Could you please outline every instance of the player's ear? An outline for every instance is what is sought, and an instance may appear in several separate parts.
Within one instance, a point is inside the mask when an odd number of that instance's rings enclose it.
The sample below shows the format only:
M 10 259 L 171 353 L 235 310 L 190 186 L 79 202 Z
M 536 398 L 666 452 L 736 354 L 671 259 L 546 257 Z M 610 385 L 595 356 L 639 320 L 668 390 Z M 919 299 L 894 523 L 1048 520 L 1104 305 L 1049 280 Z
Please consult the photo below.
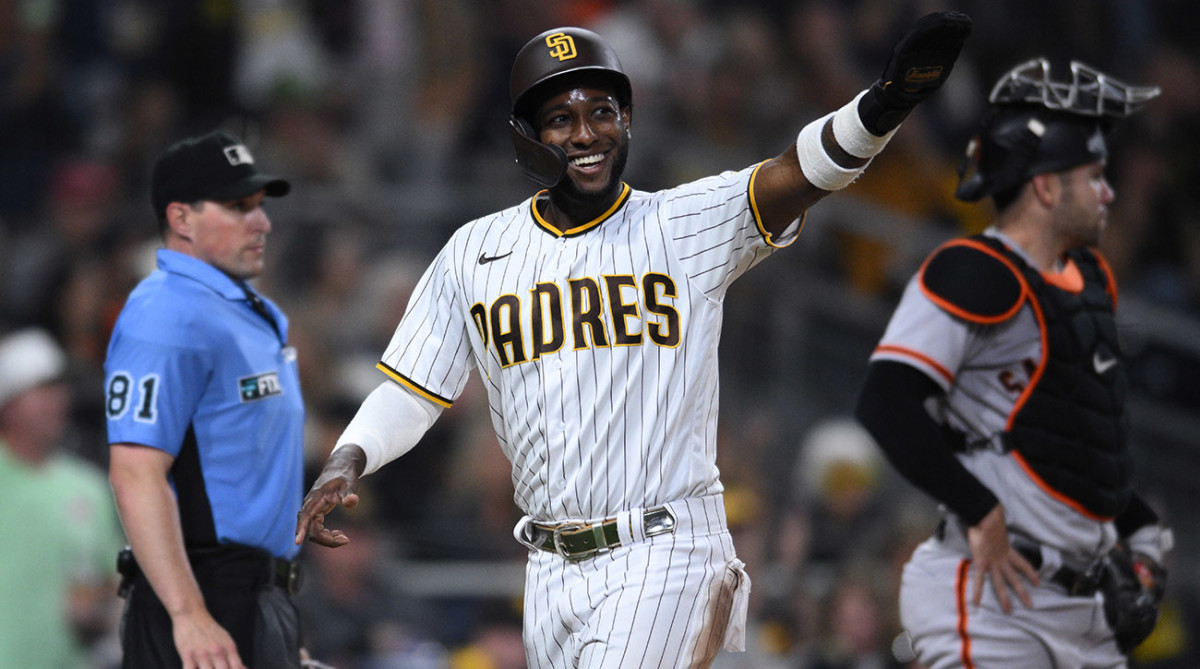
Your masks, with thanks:
M 1031 180 L 1031 187 L 1035 197 L 1041 205 L 1048 208 L 1054 205 L 1058 198 L 1062 186 L 1060 174 L 1054 173 L 1046 173 L 1034 176 Z

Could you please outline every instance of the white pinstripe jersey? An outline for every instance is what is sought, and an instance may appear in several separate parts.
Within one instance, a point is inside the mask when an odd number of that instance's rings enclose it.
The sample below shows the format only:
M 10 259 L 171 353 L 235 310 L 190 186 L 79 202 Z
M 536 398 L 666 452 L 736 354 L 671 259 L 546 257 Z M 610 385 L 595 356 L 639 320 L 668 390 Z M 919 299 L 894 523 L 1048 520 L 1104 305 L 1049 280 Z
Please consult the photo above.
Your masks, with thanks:
M 627 187 L 612 210 L 575 230 L 558 231 L 536 213 L 536 196 L 519 205 L 470 222 L 457 231 L 427 269 L 379 365 L 392 378 L 446 407 L 462 392 L 472 368 L 480 369 L 499 443 L 512 465 L 516 504 L 537 520 L 594 519 L 622 511 L 722 491 L 715 462 L 718 406 L 718 344 L 721 332 L 723 299 L 731 282 L 778 248 L 791 244 L 800 228 L 796 222 L 777 240 L 762 230 L 748 192 L 757 166 L 650 194 Z
M 1114 526 L 1085 516 L 1049 495 L 1010 455 L 1001 454 L 1000 436 L 1019 396 L 1043 353 L 1039 325 L 1028 302 L 1011 319 L 995 325 L 976 325 L 950 314 L 925 295 L 915 275 L 910 281 L 871 360 L 893 360 L 913 366 L 937 382 L 948 394 L 936 410 L 939 420 L 966 434 L 968 443 L 992 445 L 958 455 L 968 470 L 995 494 L 1004 507 L 1007 523 L 1042 543 L 1076 556 L 1090 556 L 1109 549 L 1116 537 Z M 1019 254 L 1026 255 L 1014 241 L 991 228 L 985 233 L 997 238 Z

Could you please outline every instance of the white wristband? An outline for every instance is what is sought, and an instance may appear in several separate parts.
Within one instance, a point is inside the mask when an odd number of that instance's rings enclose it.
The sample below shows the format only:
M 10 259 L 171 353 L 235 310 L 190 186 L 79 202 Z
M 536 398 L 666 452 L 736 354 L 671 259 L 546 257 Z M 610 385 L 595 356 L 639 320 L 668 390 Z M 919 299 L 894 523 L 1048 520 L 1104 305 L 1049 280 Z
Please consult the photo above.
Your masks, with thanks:
M 837 164 L 828 154 L 824 148 L 821 136 L 825 125 L 836 113 L 830 113 L 804 126 L 798 135 L 796 145 L 800 167 L 806 179 L 813 185 L 823 190 L 834 191 L 844 188 L 854 181 L 866 168 L 868 163 L 856 168 L 848 168 Z
M 391 380 L 385 381 L 368 395 L 337 441 L 333 450 L 350 443 L 360 445 L 368 459 L 362 475 L 369 474 L 412 449 L 439 416 L 443 407 L 419 398 Z
M 833 135 L 838 145 L 849 154 L 859 158 L 871 158 L 880 152 L 890 140 L 898 128 L 892 130 L 882 137 L 873 134 L 866 129 L 858 112 L 859 100 L 868 92 L 864 90 L 857 95 L 852 101 L 835 112 L 833 118 Z

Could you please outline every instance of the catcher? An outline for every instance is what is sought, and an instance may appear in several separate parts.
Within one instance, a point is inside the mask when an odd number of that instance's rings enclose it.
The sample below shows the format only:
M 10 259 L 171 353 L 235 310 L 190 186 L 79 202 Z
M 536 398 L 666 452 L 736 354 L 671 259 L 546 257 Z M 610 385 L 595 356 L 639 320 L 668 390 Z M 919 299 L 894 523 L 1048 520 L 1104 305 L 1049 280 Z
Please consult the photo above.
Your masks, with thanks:
M 982 234 L 950 241 L 934 251 L 911 280 L 871 360 L 856 412 L 900 473 L 946 509 L 935 536 L 920 544 L 904 568 L 900 593 L 900 617 L 918 660 L 926 667 L 1124 667 L 1127 653 L 1153 631 L 1166 577 L 1163 565 L 1173 535 L 1132 488 L 1133 463 L 1126 441 L 1126 378 L 1114 317 L 1117 295 L 1113 274 L 1096 249 L 1115 193 L 1106 179 L 1107 129 L 1160 93 L 1157 87 L 1127 85 L 1074 60 L 1069 81 L 1053 81 L 1045 58 L 1015 66 L 995 84 L 979 134 L 969 143 L 956 195 L 966 202 L 991 196 L 996 212 L 993 224 Z

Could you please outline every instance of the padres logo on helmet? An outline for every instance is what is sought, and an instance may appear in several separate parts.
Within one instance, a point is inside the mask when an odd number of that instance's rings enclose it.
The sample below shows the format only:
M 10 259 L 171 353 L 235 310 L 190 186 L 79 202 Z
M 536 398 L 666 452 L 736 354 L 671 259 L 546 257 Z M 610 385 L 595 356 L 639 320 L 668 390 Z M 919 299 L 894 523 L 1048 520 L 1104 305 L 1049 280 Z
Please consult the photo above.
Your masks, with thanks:
M 560 61 L 565 61 L 575 58 L 577 54 L 574 41 L 572 37 L 562 32 L 558 32 L 546 37 L 546 43 L 550 50 L 550 55 L 556 58 Z

